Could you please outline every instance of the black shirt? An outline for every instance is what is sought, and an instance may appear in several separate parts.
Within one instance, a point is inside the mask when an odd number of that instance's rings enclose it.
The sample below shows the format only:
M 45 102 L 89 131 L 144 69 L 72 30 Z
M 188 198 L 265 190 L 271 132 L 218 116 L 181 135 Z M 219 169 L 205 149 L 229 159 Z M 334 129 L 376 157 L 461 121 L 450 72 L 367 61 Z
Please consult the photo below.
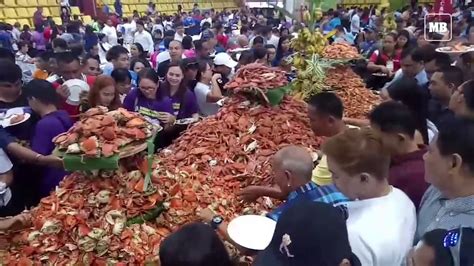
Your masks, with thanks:
M 444 106 L 438 101 L 434 99 L 430 99 L 429 103 L 428 104 L 428 116 L 429 120 L 433 122 L 438 128 L 440 126 L 438 125 L 447 119 L 451 119 L 453 116 L 454 118 L 454 113 L 448 108 Z

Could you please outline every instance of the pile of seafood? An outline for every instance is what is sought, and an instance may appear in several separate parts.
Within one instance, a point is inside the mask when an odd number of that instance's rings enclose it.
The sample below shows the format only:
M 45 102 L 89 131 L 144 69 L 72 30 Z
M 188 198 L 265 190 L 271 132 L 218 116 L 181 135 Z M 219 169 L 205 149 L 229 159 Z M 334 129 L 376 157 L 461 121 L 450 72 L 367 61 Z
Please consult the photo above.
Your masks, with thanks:
M 374 106 L 380 103 L 380 97 L 374 94 L 370 89 L 366 88 L 365 84 L 361 77 L 356 74 L 349 66 L 339 66 L 338 67 L 327 70 L 326 78 L 324 83 L 340 97 L 344 104 L 345 112 L 344 116 L 352 118 L 366 118 L 367 114 L 371 111 Z
M 157 181 L 151 190 L 143 192 L 144 176 L 139 170 L 129 172 L 119 169 L 110 178 L 91 178 L 79 173 L 74 173 L 65 178 L 51 195 L 42 199 L 39 205 L 32 210 L 32 227 L 7 237 L 10 245 L 5 257 L 0 256 L 0 261 L 17 265 L 73 265 L 119 265 L 120 261 L 135 265 L 142 265 L 146 262 L 156 261 L 160 242 L 171 232 L 166 228 L 153 221 L 160 214 L 153 215 L 162 208 L 161 202 L 169 193 L 159 188 L 158 183 L 163 182 L 174 182 L 164 177 Z
M 130 172 L 120 169 L 107 177 L 91 178 L 77 172 L 65 178 L 53 193 L 32 210 L 33 227 L 9 236 L 10 246 L 7 250 L 7 257 L 0 258 L 15 265 L 21 262 L 31 265 L 35 262 L 51 264 L 67 262 L 72 265 L 101 265 L 123 263 L 141 265 L 157 259 L 159 245 L 166 235 L 184 224 L 198 219 L 198 212 L 204 208 L 211 208 L 227 219 L 244 214 L 260 214 L 270 211 L 278 202 L 264 197 L 253 203 L 243 203 L 235 194 L 247 185 L 266 185 L 272 183 L 270 160 L 272 155 L 284 146 L 292 144 L 304 146 L 313 151 L 319 147 L 320 139 L 314 136 L 309 126 L 306 103 L 287 96 L 279 106 L 271 107 L 249 102 L 245 97 L 237 95 L 230 98 L 216 116 L 209 117 L 193 125 L 169 147 L 163 150 L 154 158 L 151 178 L 152 186 L 145 191 L 144 162 L 138 164 L 138 170 Z
M 356 59 L 360 58 L 360 56 L 356 48 L 348 44 L 344 43 L 333 43 L 333 44 L 326 46 L 323 51 L 322 54 L 323 57 L 333 59 Z
M 284 146 L 292 144 L 307 147 L 313 151 L 319 147 L 320 139 L 314 136 L 310 128 L 306 103 L 286 96 L 279 106 L 271 107 L 253 104 L 243 98 L 232 97 L 230 102 L 225 105 L 216 116 L 207 118 L 191 127 L 167 149 L 161 151 L 155 163 L 154 177 L 159 176 L 165 176 L 179 181 L 179 188 L 175 185 L 167 190 L 173 195 L 170 202 L 170 209 L 162 215 L 169 228 L 173 229 L 182 224 L 197 219 L 196 212 L 203 208 L 210 207 L 226 218 L 230 219 L 243 214 L 260 214 L 274 208 L 276 203 L 268 198 L 262 198 L 254 204 L 243 204 L 235 194 L 244 187 L 251 185 L 266 185 L 272 183 L 270 160 L 272 155 Z
M 235 93 L 249 93 L 254 94 L 268 102 L 265 95 L 269 90 L 282 87 L 288 84 L 288 81 L 286 77 L 286 73 L 283 71 L 275 68 L 271 68 L 262 64 L 256 63 L 251 63 L 240 68 L 237 72 L 233 79 L 224 86 L 224 88 L 230 90 Z
M 110 157 L 120 152 L 120 148 L 137 141 L 143 141 L 151 136 L 153 127 L 140 114 L 129 112 L 122 108 L 109 112 L 106 107 L 97 107 L 89 109 L 73 127 L 69 131 L 59 135 L 53 139 L 59 151 L 65 152 L 65 154 L 69 154 L 82 155 L 88 157 Z

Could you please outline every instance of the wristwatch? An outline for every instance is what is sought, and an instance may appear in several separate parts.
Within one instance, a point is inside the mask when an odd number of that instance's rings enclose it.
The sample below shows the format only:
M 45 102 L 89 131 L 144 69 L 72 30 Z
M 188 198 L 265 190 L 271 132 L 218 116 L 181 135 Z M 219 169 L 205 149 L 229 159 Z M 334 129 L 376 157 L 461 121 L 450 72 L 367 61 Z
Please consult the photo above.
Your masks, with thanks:
M 223 217 L 222 217 L 218 215 L 217 215 L 213 217 L 210 224 L 211 226 L 214 230 L 218 228 L 220 224 L 224 221 Z

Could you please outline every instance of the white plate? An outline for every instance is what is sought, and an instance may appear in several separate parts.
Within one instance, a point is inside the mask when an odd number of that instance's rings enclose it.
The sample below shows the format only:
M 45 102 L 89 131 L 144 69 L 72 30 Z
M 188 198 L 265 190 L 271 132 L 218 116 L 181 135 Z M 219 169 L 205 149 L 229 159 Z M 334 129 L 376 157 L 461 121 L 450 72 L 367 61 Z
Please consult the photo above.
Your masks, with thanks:
M 474 50 L 474 49 L 468 46 L 464 46 L 466 47 L 466 50 L 454 50 L 454 48 L 452 47 L 441 47 L 436 49 L 437 53 L 438 52 L 450 54 L 460 54 L 464 53 L 473 52 Z
M 180 119 L 176 120 L 176 124 L 181 125 L 185 125 L 193 123 L 198 121 L 198 118 L 182 118 L 184 119 Z
M 70 95 L 67 100 L 68 103 L 74 105 L 78 105 L 80 100 L 80 95 L 82 91 L 89 91 L 89 86 L 85 81 L 78 79 L 72 79 L 72 80 L 65 81 L 63 85 L 65 85 L 69 88 Z
M 219 100 L 215 103 L 219 106 L 221 107 L 225 104 L 225 100 L 228 98 L 223 98 Z
M 268 217 L 256 215 L 244 215 L 236 218 L 231 221 L 228 225 L 227 232 L 232 241 L 245 248 L 253 250 L 264 250 L 270 243 L 274 233 L 276 222 Z
M 235 48 L 237 49 L 230 50 L 229 53 L 240 53 L 247 50 L 250 50 L 250 48 Z
M 12 115 L 21 114 L 25 113 L 23 108 L 21 107 L 17 107 L 9 109 L 8 109 L 5 114 L 5 117 L 8 117 Z
M 12 124 L 10 121 L 12 121 L 10 120 L 16 116 L 17 115 L 13 115 L 6 119 L 2 120 L 2 126 L 5 127 L 9 127 L 17 125 L 22 123 L 28 120 L 31 116 L 29 113 L 24 113 L 24 118 L 22 120 Z

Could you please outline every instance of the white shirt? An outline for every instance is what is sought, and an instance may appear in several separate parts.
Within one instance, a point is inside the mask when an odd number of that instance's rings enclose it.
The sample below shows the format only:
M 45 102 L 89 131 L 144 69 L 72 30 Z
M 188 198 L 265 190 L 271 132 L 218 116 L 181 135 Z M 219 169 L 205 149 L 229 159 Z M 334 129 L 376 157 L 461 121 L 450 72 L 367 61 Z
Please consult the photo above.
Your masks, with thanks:
M 118 44 L 117 39 L 118 39 L 117 34 L 117 32 L 115 28 L 107 25 L 105 25 L 101 32 L 107 36 L 108 43 L 114 46 Z
M 194 91 L 199 108 L 200 112 L 203 116 L 207 116 L 216 114 L 219 110 L 219 106 L 215 103 L 213 103 L 207 102 L 207 95 L 211 92 L 211 88 L 210 86 L 200 82 L 198 82 L 195 87 Z
M 169 51 L 167 50 L 162 52 L 161 52 L 157 55 L 156 60 L 158 65 L 159 64 L 163 62 L 171 59 L 170 56 Z M 182 59 L 186 58 L 186 57 L 183 52 L 182 57 Z
M 176 40 L 182 42 L 183 39 L 185 35 L 180 35 L 177 33 L 175 33 L 174 40 Z
M 112 46 L 112 45 L 108 43 L 104 43 L 100 44 L 100 42 L 98 46 L 99 50 L 99 53 L 100 63 L 103 64 L 107 62 L 106 57 L 107 52 Z
M 13 166 L 11 161 L 10 161 L 8 156 L 7 155 L 4 151 L 4 150 L 0 148 L 0 174 L 4 174 L 11 170 Z
M 129 44 L 133 43 L 134 35 L 134 30 L 135 30 L 134 26 L 130 23 L 126 23 L 121 26 L 121 29 L 123 29 L 123 34 L 124 42 L 125 44 Z M 117 27 L 118 29 L 118 26 Z
M 134 38 L 134 42 L 142 45 L 143 49 L 149 53 L 155 52 L 154 51 L 154 43 L 152 37 L 150 33 L 144 30 L 141 33 L 137 31 L 135 34 Z
M 13 27 L 12 32 L 13 39 L 17 42 L 21 40 L 20 39 L 21 31 L 15 27 Z
M 160 30 L 163 36 L 164 32 L 164 26 L 161 24 L 154 24 L 152 28 L 152 30 L 153 34 L 156 30 Z
M 208 22 L 212 28 L 212 20 L 209 16 L 208 18 L 203 18 L 205 19 L 201 20 L 200 24 L 201 28 L 205 22 Z
M 414 236 L 416 229 L 416 211 L 413 203 L 402 191 L 396 188 L 392 187 L 392 191 L 386 196 L 370 199 L 350 202 L 346 204 L 348 211 L 348 215 L 347 226 L 350 244 L 353 252 L 359 258 L 361 265 L 368 266 L 397 266 L 403 264 L 406 256 L 413 244 Z
M 60 6 L 63 7 L 69 7 L 70 6 L 69 1 L 70 0 L 61 0 L 60 2 Z
M 351 27 L 351 32 L 358 32 L 356 33 L 360 32 L 360 18 L 358 14 L 357 13 L 353 15 L 351 19 L 351 24 L 350 29 Z
M 267 40 L 267 44 L 275 45 L 274 46 L 276 49 L 278 46 L 279 41 L 279 37 L 276 36 L 272 34 L 269 40 Z

